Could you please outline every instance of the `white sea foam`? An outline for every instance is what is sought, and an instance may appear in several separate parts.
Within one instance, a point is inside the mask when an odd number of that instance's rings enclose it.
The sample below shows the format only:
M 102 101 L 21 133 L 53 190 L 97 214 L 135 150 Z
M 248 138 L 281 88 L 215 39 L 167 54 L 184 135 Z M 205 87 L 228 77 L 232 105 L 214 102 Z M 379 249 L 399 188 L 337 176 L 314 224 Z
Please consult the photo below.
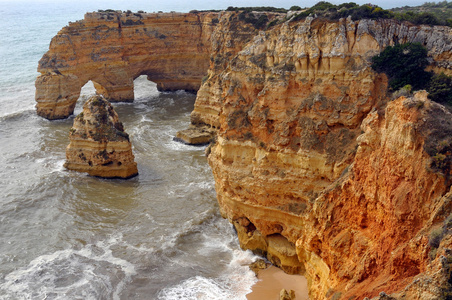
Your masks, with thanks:
M 136 273 L 134 265 L 127 261 L 113 255 L 111 247 L 119 242 L 118 237 L 111 236 L 108 240 L 100 241 L 95 244 L 89 244 L 79 250 L 71 249 L 60 250 L 50 254 L 40 256 L 31 261 L 27 267 L 15 271 L 5 276 L 4 281 L 0 286 L 0 291 L 5 294 L 5 298 L 36 299 L 44 299 L 48 297 L 55 299 L 65 299 L 72 298 L 95 299 L 104 298 L 119 299 L 119 295 L 131 278 Z
M 233 259 L 222 276 L 215 278 L 210 278 L 202 276 L 195 276 L 181 282 L 173 286 L 162 289 L 158 295 L 158 299 L 173 300 L 173 299 L 196 300 L 222 300 L 226 299 L 237 300 L 242 300 L 246 299 L 246 294 L 251 293 L 251 286 L 257 282 L 257 278 L 247 265 L 251 263 L 255 260 L 255 256 L 250 252 L 245 252 L 237 250 L 233 252 Z

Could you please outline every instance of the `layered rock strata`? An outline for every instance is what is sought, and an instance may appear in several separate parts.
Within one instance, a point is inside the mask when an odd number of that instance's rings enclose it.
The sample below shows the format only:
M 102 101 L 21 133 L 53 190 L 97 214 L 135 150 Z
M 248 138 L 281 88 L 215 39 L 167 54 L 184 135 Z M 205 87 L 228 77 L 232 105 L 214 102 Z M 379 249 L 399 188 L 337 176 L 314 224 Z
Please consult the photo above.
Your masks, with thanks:
M 344 83 L 354 77 L 365 78 L 361 74 L 369 71 L 369 58 L 381 52 L 385 47 L 398 43 L 415 42 L 420 43 L 428 49 L 428 55 L 431 63 L 428 69 L 440 73 L 452 75 L 452 60 L 451 29 L 447 27 L 416 26 L 409 23 L 401 23 L 394 20 L 366 20 L 355 21 L 344 19 L 334 22 L 309 17 L 302 22 L 286 22 L 272 30 L 262 31 L 252 36 L 246 30 L 236 30 L 237 24 L 241 24 L 238 20 L 234 20 L 233 15 L 224 18 L 214 30 L 212 41 L 212 56 L 208 75 L 200 88 L 192 115 L 192 124 L 208 124 L 216 128 L 220 128 L 220 114 L 227 97 L 233 93 L 234 84 L 230 81 L 255 87 L 254 91 L 248 88 L 249 97 L 255 97 L 266 86 L 273 82 L 281 81 L 280 77 L 287 77 L 284 81 L 286 86 L 289 79 L 298 81 L 302 78 L 306 79 L 305 85 L 287 86 L 281 90 L 302 90 L 308 88 L 301 97 L 306 97 L 312 89 L 311 85 L 326 86 L 330 82 Z M 240 65 L 234 55 L 239 52 Z M 329 93 L 338 93 L 331 87 Z M 250 39 L 254 40 L 245 47 L 243 47 Z M 327 78 L 328 82 L 315 81 Z M 239 73 L 241 78 L 232 77 Z M 227 67 L 232 60 L 233 65 Z M 369 77 L 368 81 L 374 80 Z M 277 18 L 282 16 L 271 16 Z
M 209 66 L 210 40 L 219 13 L 199 13 L 195 14 L 169 13 L 137 13 L 108 11 L 102 12 L 87 13 L 83 20 L 72 23 L 62 29 L 52 40 L 48 51 L 39 62 L 38 70 L 41 74 L 36 81 L 36 91 L 37 111 L 39 115 L 49 119 L 65 118 L 72 114 L 81 89 L 88 81 L 92 81 L 97 91 L 110 101 L 130 101 L 134 99 L 133 80 L 141 75 L 147 75 L 148 79 L 157 83 L 158 90 L 167 91 L 178 90 L 197 91 Z
M 352 21 L 346 18 L 336 22 L 308 18 L 298 23 L 286 22 L 272 30 L 258 33 L 230 62 L 209 88 L 212 96 L 208 102 L 200 101 L 199 106 L 217 107 L 218 114 L 208 113 L 203 121 L 219 128 L 217 141 L 208 151 L 208 160 L 214 175 L 221 213 L 235 225 L 242 247 L 261 253 L 288 273 L 303 273 L 308 277 L 311 299 L 359 299 L 377 296 L 379 292 L 396 293 L 419 281 L 428 282 L 426 270 L 436 264 L 428 259 L 430 231 L 451 212 L 448 198 L 450 169 L 433 170 L 432 161 L 439 158 L 450 164 L 450 152 L 445 152 L 436 158 L 434 152 L 425 149 L 429 135 L 439 135 L 433 120 L 438 116 L 445 122 L 443 129 L 450 133 L 452 127 L 449 113 L 419 94 L 413 99 L 402 99 L 389 103 L 386 75 L 374 73 L 370 67 L 370 58 L 396 42 L 421 42 L 429 51 L 431 70 L 451 72 L 452 29 L 445 27 L 414 26 L 390 20 L 370 20 Z M 451 142 L 447 135 L 440 142 L 445 145 Z M 450 244 L 446 244 L 442 251 L 443 256 Z M 438 296 L 441 292 L 439 287 L 434 295 Z
M 93 96 L 84 104 L 83 111 L 74 119 L 74 123 L 69 135 L 70 143 L 66 150 L 66 161 L 64 165 L 67 169 L 88 173 L 89 175 L 107 178 L 129 178 L 138 174 L 137 164 L 135 163 L 130 140 L 128 135 L 124 130 L 122 123 L 119 121 L 118 116 L 111 104 L 101 96 Z
M 102 74 L 89 80 L 97 82 L 110 77 L 115 86 L 104 90 L 96 83 L 97 90 L 113 96 L 115 88 L 130 96 L 130 85 L 114 78 L 131 78 L 147 72 L 145 55 L 125 55 L 126 59 L 118 61 L 116 55 L 125 49 L 117 37 L 140 28 L 140 22 L 151 24 L 159 19 L 171 29 L 169 18 L 181 19 L 184 26 L 198 26 L 202 32 L 195 28 L 181 32 L 198 32 L 202 42 L 198 43 L 205 69 L 196 76 L 200 87 L 191 120 L 192 125 L 217 128 L 216 142 L 206 150 L 215 180 L 221 213 L 234 224 L 242 247 L 260 253 L 287 272 L 306 274 L 312 299 L 434 299 L 445 296 L 451 288 L 450 265 L 452 261 L 451 173 L 452 131 L 451 114 L 440 105 L 430 102 L 423 93 L 390 102 L 386 75 L 374 73 L 370 67 L 370 58 L 394 43 L 419 42 L 429 50 L 430 70 L 452 74 L 452 28 L 417 26 L 392 20 L 360 20 L 342 19 L 334 22 L 310 17 L 298 22 L 287 21 L 266 31 L 260 31 L 242 21 L 238 12 L 171 15 L 157 14 L 127 21 L 121 13 L 87 15 L 84 21 L 69 25 L 52 41 L 51 48 L 40 63 L 45 74 L 37 79 L 38 113 L 49 118 L 58 118 L 70 113 L 81 76 L 70 68 L 80 62 L 95 66 L 89 74 Z M 65 52 L 66 40 L 74 41 L 80 35 L 98 50 L 111 40 L 122 46 L 73 59 L 69 51 Z M 150 41 L 157 47 L 167 47 L 158 43 L 161 35 L 154 35 Z M 176 73 L 154 72 L 178 79 Z M 135 46 L 144 47 L 138 38 Z M 100 68 L 95 59 L 102 58 Z

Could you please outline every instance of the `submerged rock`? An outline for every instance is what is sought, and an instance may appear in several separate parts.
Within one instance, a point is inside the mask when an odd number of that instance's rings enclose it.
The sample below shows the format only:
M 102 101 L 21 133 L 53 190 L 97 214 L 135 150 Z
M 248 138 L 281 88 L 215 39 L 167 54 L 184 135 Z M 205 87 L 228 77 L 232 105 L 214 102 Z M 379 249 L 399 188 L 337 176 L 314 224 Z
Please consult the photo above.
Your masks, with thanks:
M 137 165 L 134 161 L 131 145 L 128 134 L 124 130 L 123 126 L 111 104 L 101 96 L 93 96 L 83 105 L 83 112 L 78 115 L 74 120 L 74 124 L 70 131 L 70 143 L 66 150 L 66 161 L 64 166 L 68 169 L 81 172 L 86 172 L 90 175 L 106 178 L 129 178 L 138 174 Z

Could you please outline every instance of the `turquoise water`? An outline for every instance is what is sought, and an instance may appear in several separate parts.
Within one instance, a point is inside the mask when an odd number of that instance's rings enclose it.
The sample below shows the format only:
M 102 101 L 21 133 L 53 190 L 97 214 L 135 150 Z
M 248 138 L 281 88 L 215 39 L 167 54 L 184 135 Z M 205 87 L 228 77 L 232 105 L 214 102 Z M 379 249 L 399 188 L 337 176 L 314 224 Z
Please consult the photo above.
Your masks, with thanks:
M 74 119 L 51 121 L 36 116 L 34 105 L 34 83 L 38 61 L 48 48 L 49 40 L 68 22 L 83 18 L 84 11 L 95 10 L 89 2 L 82 2 L 78 5 L 20 4 L 6 3 L 0 7 L 0 166 L 0 299 L 244 299 L 256 279 L 245 265 L 255 259 L 251 253 L 241 251 L 231 225 L 219 216 L 212 175 L 205 158 L 203 147 L 190 147 L 173 141 L 174 134 L 188 125 L 196 96 L 182 92 L 159 93 L 154 84 L 141 77 L 136 80 L 135 102 L 131 104 L 116 104 L 115 108 L 131 139 L 140 175 L 127 181 L 101 179 L 65 170 L 63 166 L 69 131 Z M 83 90 L 75 113 L 81 112 L 82 103 L 95 91 L 89 83 Z M 147 9 L 130 5 L 132 9 Z

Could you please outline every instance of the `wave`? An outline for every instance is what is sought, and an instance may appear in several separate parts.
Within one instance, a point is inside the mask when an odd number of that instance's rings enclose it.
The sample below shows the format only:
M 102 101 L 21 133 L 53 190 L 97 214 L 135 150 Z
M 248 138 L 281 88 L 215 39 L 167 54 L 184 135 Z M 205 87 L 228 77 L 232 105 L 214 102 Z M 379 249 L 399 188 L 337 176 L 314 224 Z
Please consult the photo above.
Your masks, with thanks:
M 35 112 L 35 111 L 34 107 L 27 107 L 29 108 L 25 108 L 14 111 L 7 112 L 2 115 L 0 115 L 0 122 L 7 122 L 14 121 L 27 117 L 33 116 L 37 116 Z
M 163 251 L 172 256 L 171 260 L 182 269 L 198 270 L 191 276 L 160 290 L 158 294 L 158 299 L 170 300 L 175 299 L 238 299 L 246 299 L 246 294 L 251 293 L 251 288 L 257 281 L 255 274 L 247 267 L 258 258 L 250 251 L 241 251 L 231 226 L 227 220 L 221 219 L 217 212 L 218 208 L 213 208 L 202 213 L 196 218 L 183 224 L 181 232 L 175 233 L 173 237 L 162 244 Z M 212 274 L 207 270 L 202 268 L 202 265 L 208 265 L 218 270 L 223 270 L 220 274 Z
M 173 300 L 179 299 L 190 300 L 221 300 L 225 299 L 238 300 L 242 300 L 246 299 L 246 295 L 251 292 L 251 288 L 257 281 L 255 274 L 249 269 L 248 265 L 257 259 L 250 251 L 244 252 L 245 251 L 235 250 L 233 259 L 224 272 L 222 276 L 216 278 L 201 276 L 195 276 L 183 281 L 178 284 L 162 289 L 158 295 L 158 299 Z
M 113 255 L 111 248 L 123 237 L 119 236 L 111 236 L 108 240 L 100 241 L 95 244 L 88 244 L 79 250 L 71 249 L 60 250 L 51 254 L 39 256 L 29 263 L 27 267 L 14 271 L 6 275 L 2 284 L 0 284 L 1 297 L 5 299 L 13 298 L 30 299 L 43 299 L 47 298 L 60 299 L 76 298 L 91 299 L 99 299 L 103 298 L 118 299 L 121 292 L 127 284 L 136 273 L 135 266 L 129 262 Z

